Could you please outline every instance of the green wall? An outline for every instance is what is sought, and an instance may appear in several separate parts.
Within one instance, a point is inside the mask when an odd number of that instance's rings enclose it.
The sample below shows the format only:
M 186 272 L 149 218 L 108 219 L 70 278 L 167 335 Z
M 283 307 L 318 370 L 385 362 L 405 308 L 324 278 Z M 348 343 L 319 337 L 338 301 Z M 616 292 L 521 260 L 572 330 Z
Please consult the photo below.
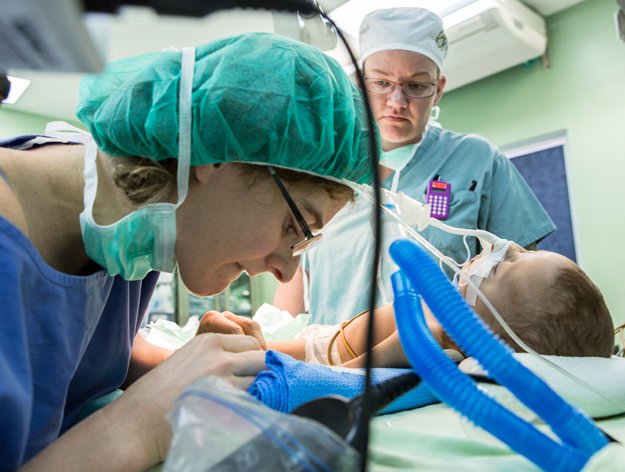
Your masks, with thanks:
M 475 133 L 485 136 L 500 147 L 539 140 L 543 136 L 566 133 L 572 204 L 577 230 L 580 265 L 602 290 L 616 323 L 625 323 L 625 278 L 619 270 L 625 266 L 625 208 L 625 185 L 623 181 L 625 174 L 625 44 L 616 38 L 614 16 L 617 7 L 615 0 L 588 0 L 547 18 L 549 44 L 547 68 L 539 61 L 529 65 L 519 66 L 448 93 L 441 102 L 441 121 L 444 127 L 458 131 Z
M 0 138 L 5 138 L 22 134 L 40 134 L 44 132 L 45 127 L 48 122 L 54 121 L 60 119 L 55 117 L 39 115 L 12 110 L 10 105 L 0 105 Z M 77 121 L 71 123 L 77 125 Z

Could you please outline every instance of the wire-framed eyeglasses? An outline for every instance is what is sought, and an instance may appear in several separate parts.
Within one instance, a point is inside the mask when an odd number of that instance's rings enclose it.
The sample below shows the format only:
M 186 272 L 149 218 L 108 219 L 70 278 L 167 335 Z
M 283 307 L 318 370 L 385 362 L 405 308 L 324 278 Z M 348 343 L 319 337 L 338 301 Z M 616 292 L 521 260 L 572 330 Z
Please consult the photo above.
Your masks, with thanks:
M 423 99 L 432 97 L 436 93 L 437 85 L 436 83 L 424 82 L 413 82 L 397 83 L 386 79 L 365 77 L 365 88 L 369 91 L 376 94 L 390 94 L 396 87 L 400 88 L 407 97 Z
M 301 229 L 305 237 L 306 238 L 291 247 L 293 257 L 299 256 L 306 251 L 320 242 L 322 235 L 321 233 L 314 234 L 310 229 L 304 218 L 280 178 L 277 174 L 272 166 L 268 166 L 269 173 L 273 178 Z

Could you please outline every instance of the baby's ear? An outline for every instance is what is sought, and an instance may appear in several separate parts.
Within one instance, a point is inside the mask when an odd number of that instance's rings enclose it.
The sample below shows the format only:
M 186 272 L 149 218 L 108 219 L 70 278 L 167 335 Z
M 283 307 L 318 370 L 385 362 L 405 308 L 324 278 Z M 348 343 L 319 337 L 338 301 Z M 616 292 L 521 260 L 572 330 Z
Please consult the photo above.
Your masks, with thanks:
M 193 174 L 197 180 L 201 183 L 206 183 L 209 179 L 217 170 L 220 166 L 220 164 L 205 164 L 203 165 L 192 166 L 192 170 Z

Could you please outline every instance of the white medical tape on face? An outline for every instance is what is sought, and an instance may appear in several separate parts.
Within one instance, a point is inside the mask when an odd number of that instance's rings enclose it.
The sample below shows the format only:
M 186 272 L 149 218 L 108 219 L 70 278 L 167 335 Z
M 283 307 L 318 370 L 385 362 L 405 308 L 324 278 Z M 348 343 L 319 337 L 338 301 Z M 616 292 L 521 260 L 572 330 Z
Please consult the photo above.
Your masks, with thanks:
M 465 272 L 469 277 L 473 284 L 468 284 L 465 299 L 470 306 L 475 306 L 477 297 L 477 292 L 476 287 L 479 288 L 483 280 L 489 276 L 496 265 L 497 265 L 505 258 L 506 252 L 513 242 L 505 239 L 500 239 L 491 246 L 486 246 L 480 256 L 469 265 Z

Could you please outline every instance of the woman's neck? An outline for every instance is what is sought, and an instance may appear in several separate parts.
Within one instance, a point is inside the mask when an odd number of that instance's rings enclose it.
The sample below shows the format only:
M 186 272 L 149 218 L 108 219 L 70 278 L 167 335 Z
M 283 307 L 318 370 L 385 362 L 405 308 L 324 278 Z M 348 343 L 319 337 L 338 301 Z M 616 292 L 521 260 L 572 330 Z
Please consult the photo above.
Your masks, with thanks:
M 12 151 L 2 156 L 2 170 L 20 208 L 25 224 L 21 229 L 49 265 L 59 271 L 75 275 L 81 275 L 92 271 L 92 263 L 85 253 L 80 225 L 79 216 L 84 207 L 84 180 L 83 176 L 85 148 L 83 145 L 53 145 L 27 151 Z M 127 209 L 122 203 L 123 199 L 113 189 L 114 185 L 109 179 L 110 166 L 107 162 L 108 156 L 103 156 L 104 165 L 98 164 L 99 185 L 94 214 L 95 220 L 103 224 L 109 223 L 122 216 Z

